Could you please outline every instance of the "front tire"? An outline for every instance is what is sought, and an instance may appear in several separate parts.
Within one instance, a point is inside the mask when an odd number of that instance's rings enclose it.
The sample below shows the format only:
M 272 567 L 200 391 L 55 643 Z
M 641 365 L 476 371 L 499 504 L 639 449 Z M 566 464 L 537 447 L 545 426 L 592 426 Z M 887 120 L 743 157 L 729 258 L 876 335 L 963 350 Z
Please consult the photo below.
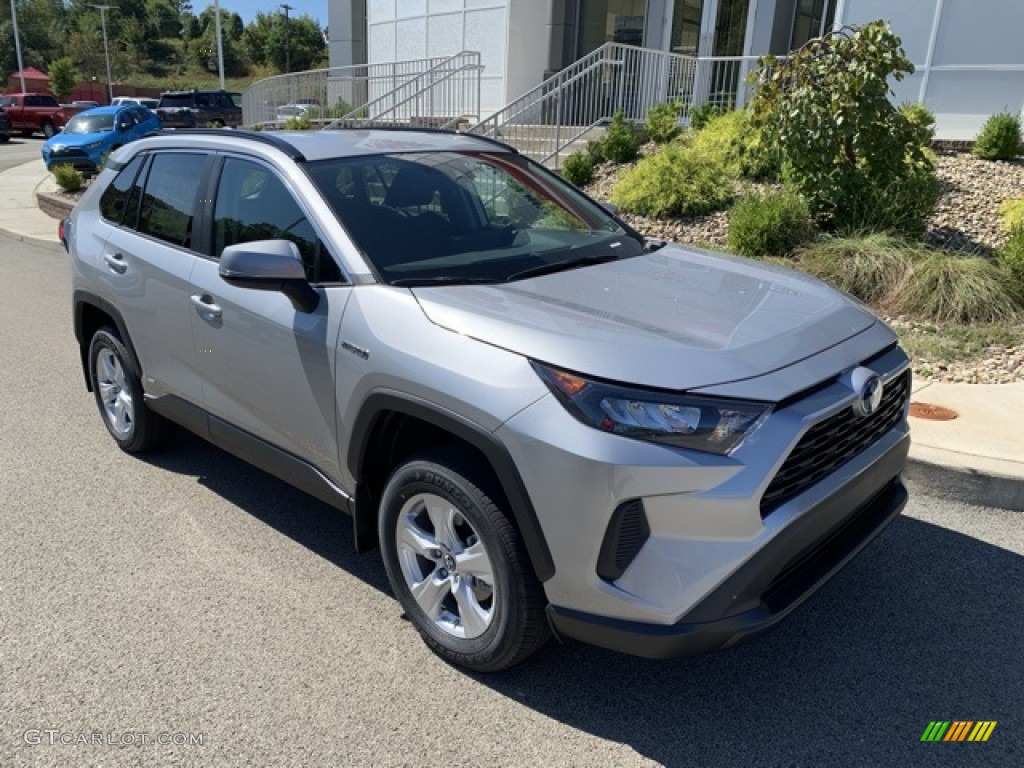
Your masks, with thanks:
M 48 121 L 44 121 L 41 125 L 41 130 L 47 140 L 51 138 L 55 135 L 56 131 L 54 124 Z
M 90 381 L 103 422 L 110 434 L 121 449 L 130 453 L 141 453 L 164 446 L 173 434 L 174 428 L 172 424 L 146 406 L 140 379 L 133 373 L 127 352 L 115 329 L 104 327 L 96 331 L 91 340 L 88 355 Z
M 493 672 L 513 666 L 541 647 L 550 636 L 544 613 L 546 602 L 543 590 L 534 573 L 519 534 L 497 502 L 500 498 L 491 480 L 458 451 L 435 450 L 406 461 L 395 470 L 386 484 L 380 507 L 379 531 L 383 560 L 394 594 L 428 646 L 445 660 L 477 672 Z

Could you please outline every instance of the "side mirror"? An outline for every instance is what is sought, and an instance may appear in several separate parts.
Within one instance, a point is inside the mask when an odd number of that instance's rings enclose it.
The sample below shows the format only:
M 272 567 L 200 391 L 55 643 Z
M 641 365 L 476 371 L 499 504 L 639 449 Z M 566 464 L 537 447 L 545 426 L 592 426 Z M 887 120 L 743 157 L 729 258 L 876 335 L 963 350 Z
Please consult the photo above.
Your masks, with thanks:
M 290 299 L 296 310 L 308 313 L 316 309 L 320 296 L 308 283 L 300 254 L 296 245 L 289 240 L 277 239 L 248 242 L 229 246 L 222 251 L 218 273 L 225 282 L 238 287 L 257 290 L 280 291 Z

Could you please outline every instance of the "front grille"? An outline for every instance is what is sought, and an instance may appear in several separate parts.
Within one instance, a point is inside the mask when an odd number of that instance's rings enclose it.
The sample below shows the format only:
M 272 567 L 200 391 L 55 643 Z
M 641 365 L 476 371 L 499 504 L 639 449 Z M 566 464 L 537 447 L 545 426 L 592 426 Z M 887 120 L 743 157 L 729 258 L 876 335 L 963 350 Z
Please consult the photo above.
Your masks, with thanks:
M 79 149 L 67 148 L 68 149 L 54 150 L 52 153 L 51 157 L 63 159 L 88 159 L 87 153 Z
M 822 479 L 856 456 L 900 422 L 910 392 L 910 371 L 906 372 L 886 385 L 881 404 L 875 413 L 867 417 L 858 416 L 851 408 L 847 408 L 815 425 L 808 430 L 786 460 L 768 487 L 761 500 L 760 509 L 762 518 L 787 501 Z

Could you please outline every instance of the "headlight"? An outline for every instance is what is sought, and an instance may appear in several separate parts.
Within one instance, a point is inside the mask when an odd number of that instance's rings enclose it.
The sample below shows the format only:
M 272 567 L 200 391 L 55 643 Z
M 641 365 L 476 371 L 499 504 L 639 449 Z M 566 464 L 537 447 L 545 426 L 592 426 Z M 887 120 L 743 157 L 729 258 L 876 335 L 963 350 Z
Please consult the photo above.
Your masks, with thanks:
M 718 454 L 728 454 L 763 423 L 771 411 L 771 404 L 694 396 L 639 389 L 597 381 L 541 364 L 534 361 L 532 365 L 546 385 L 573 416 L 583 423 L 599 430 L 628 437 Z

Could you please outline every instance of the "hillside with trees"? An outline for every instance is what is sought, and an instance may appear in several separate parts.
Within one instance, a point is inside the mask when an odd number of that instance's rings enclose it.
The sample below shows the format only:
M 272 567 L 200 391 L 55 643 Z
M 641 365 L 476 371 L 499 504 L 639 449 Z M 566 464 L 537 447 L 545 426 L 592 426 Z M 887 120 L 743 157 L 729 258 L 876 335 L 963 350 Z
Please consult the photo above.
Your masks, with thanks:
M 187 0 L 118 0 L 116 9 L 107 12 L 107 27 L 113 82 L 166 87 L 191 87 L 210 84 L 217 79 L 217 63 L 214 9 L 212 3 L 197 13 Z M 100 12 L 83 0 L 15 0 L 23 64 L 53 74 L 52 69 L 56 64 L 59 83 L 81 80 L 107 80 Z M 259 14 L 246 26 L 239 14 L 230 12 L 230 0 L 221 0 L 222 37 L 225 73 L 236 84 L 284 72 L 287 41 L 292 72 L 327 66 L 327 50 L 321 26 L 309 15 L 293 16 L 287 24 L 282 14 Z M 18 69 L 9 1 L 0 4 L 0 77 L 5 84 L 9 74 Z

